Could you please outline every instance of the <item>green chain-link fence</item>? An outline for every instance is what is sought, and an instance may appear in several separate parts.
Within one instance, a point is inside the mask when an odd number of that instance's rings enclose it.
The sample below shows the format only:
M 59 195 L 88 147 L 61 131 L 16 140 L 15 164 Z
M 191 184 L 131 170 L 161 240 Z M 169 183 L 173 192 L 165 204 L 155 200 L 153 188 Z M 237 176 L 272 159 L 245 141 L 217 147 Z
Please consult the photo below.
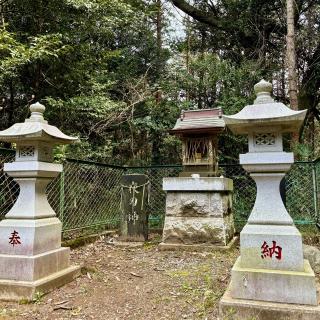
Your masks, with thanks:
M 64 172 L 57 177 L 47 188 L 48 200 L 63 223 L 64 234 L 86 229 L 90 232 L 101 226 L 105 229 L 117 228 L 119 224 L 121 191 L 120 180 L 123 173 L 142 173 L 149 176 L 151 187 L 150 203 L 148 209 L 150 216 L 150 227 L 162 228 L 165 212 L 165 193 L 162 189 L 162 181 L 164 177 L 173 177 L 178 175 L 182 168 L 181 166 L 125 167 L 116 166 L 86 161 L 67 159 L 64 163 Z M 286 176 L 282 185 L 282 191 L 283 199 L 289 212 L 297 224 L 316 224 L 319 220 L 320 161 L 312 162 L 296 162 Z M 244 224 L 252 209 L 256 195 L 256 187 L 254 182 L 240 165 L 221 165 L 224 176 L 232 178 L 234 182 L 233 207 L 234 217 L 239 231 Z M 19 192 L 19 187 L 9 176 L 3 173 L 3 163 L 13 161 L 14 157 L 14 151 L 0 149 L 0 215 L 4 216 L 14 204 Z
M 17 183 L 10 177 L 6 174 L 3 173 L 3 164 L 6 162 L 12 162 L 14 159 L 15 152 L 11 150 L 4 149 L 0 149 L 0 216 L 4 216 L 10 209 L 13 205 L 19 193 L 19 187 Z
M 118 226 L 120 211 L 120 180 L 124 170 L 120 167 L 113 167 L 101 164 L 72 160 L 70 159 L 64 162 L 64 172 L 48 186 L 47 190 L 49 203 L 57 213 L 63 224 L 63 231 L 69 231 L 103 225 L 107 228 L 114 228 Z

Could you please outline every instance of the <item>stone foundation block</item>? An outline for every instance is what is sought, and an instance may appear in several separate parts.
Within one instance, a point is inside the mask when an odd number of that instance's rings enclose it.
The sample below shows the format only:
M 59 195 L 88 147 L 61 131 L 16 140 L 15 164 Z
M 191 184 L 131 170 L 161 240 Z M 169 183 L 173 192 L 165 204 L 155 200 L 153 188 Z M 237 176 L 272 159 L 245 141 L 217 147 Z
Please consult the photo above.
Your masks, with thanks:
M 231 213 L 231 207 L 232 203 L 231 194 L 216 193 L 210 192 L 171 192 L 167 194 L 166 203 L 166 216 L 174 216 L 193 217 L 197 216 L 202 217 L 223 217 Z
M 219 320 L 291 320 L 320 320 L 320 305 L 314 306 L 282 303 L 261 301 L 247 300 L 232 298 L 229 286 L 219 303 Z
M 182 244 L 187 245 L 202 244 L 227 246 L 228 242 L 234 238 L 234 225 L 232 211 L 232 196 L 233 184 L 231 179 L 212 177 L 180 177 L 178 178 L 164 178 L 163 183 L 163 189 L 167 191 L 166 206 L 166 214 L 163 233 L 163 244 Z
M 212 218 L 182 217 L 166 217 L 163 233 L 163 243 L 177 243 L 190 244 L 205 243 L 226 245 L 233 237 L 234 231 L 233 218 L 231 215 L 223 218 Z
M 316 288 L 315 275 L 308 261 L 304 260 L 304 272 L 276 270 L 258 269 L 243 268 L 241 265 L 241 257 L 239 257 L 232 269 L 231 297 L 239 299 L 265 301 L 312 305 L 318 305 L 317 292 Z
M 238 241 L 238 237 L 234 237 L 228 244 L 224 246 L 220 244 L 214 245 L 216 244 L 199 243 L 201 244 L 192 244 L 170 243 L 165 243 L 163 242 L 158 245 L 159 250 L 162 251 L 182 251 L 203 252 L 225 251 L 229 250 L 235 246 L 235 245 Z
M 67 268 L 35 281 L 26 281 L 4 280 L 0 279 L 0 299 L 8 301 L 16 301 L 25 300 L 32 301 L 34 297 L 37 292 L 44 294 L 49 292 L 56 288 L 60 287 L 70 282 L 80 275 L 80 266 L 71 266 Z
M 12 255 L 8 255 L 0 254 L 0 279 L 14 280 L 19 281 L 34 281 L 60 271 L 64 269 L 69 267 L 70 261 L 69 256 L 70 252 L 70 248 L 61 248 L 34 256 Z

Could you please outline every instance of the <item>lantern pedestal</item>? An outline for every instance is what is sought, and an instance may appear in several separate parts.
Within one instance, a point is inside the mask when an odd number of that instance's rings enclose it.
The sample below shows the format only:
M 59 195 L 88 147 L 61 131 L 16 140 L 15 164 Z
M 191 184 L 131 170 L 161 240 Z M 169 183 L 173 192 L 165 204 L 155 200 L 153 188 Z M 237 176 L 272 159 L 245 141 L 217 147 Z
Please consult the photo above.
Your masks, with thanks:
M 290 168 L 294 161 L 293 153 L 283 152 L 282 133 L 298 131 L 306 115 L 306 110 L 300 111 L 293 111 L 283 104 L 275 102 L 271 96 L 272 84 L 263 80 L 254 86 L 257 97 L 253 105 L 248 105 L 237 114 L 232 116 L 224 116 L 227 126 L 236 134 L 248 134 L 249 152 L 240 156 L 240 163 L 255 181 L 257 186 L 257 194 L 255 203 L 247 223 L 240 234 L 240 255 L 233 267 L 229 289 L 220 302 L 220 314 L 222 320 L 228 308 L 234 308 L 234 315 L 232 319 L 248 319 L 248 315 L 258 320 L 279 319 L 320 319 L 320 307 L 311 308 L 307 305 L 318 306 L 318 300 L 315 275 L 308 261 L 303 259 L 302 238 L 300 233 L 295 226 L 281 199 L 279 185 L 285 174 Z M 292 314 L 290 310 L 299 310 L 298 315 Z M 272 303 L 269 311 L 267 303 Z M 293 306 L 288 308 L 288 303 Z
M 320 317 L 320 306 L 303 305 L 295 304 L 272 302 L 252 300 L 245 300 L 232 297 L 230 290 L 230 288 L 228 288 L 219 303 L 219 320 L 231 319 L 234 320 L 252 319 L 257 320 L 272 320 L 276 319 L 281 320 L 288 320 L 286 319 L 295 320 L 318 320 Z M 282 289 L 277 284 L 277 288 Z
M 303 259 L 302 236 L 295 226 L 282 201 L 279 190 L 280 181 L 293 163 L 293 153 L 277 152 L 278 158 L 261 153 L 240 155 L 240 162 L 247 171 L 251 172 L 251 177 L 255 180 L 257 187 L 257 195 L 255 203 L 247 224 L 240 233 L 240 255 L 232 270 L 232 278 L 230 288 L 232 298 L 301 304 L 318 305 L 315 276 L 308 261 Z M 266 158 L 273 161 L 267 165 L 263 165 L 263 161 L 267 162 Z M 260 163 L 255 160 L 260 159 Z
M 62 225 L 47 200 L 45 191 L 47 186 L 62 170 L 62 165 L 53 163 L 53 146 L 60 144 L 68 144 L 78 139 L 64 134 L 57 128 L 48 124 L 43 115 L 45 108 L 42 104 L 37 103 L 30 106 L 31 116 L 22 123 L 17 123 L 5 130 L 0 132 L 0 140 L 15 143 L 16 147 L 15 163 L 4 163 L 4 172 L 8 173 L 19 184 L 20 190 L 18 198 L 11 210 L 6 214 L 5 219 L 0 222 L 0 300 L 32 300 L 37 292 L 43 294 L 72 280 L 80 274 L 80 266 L 70 266 L 70 248 L 61 248 L 61 233 Z
M 176 245 L 181 245 L 181 249 L 189 245 L 204 245 L 227 246 L 234 235 L 234 228 L 233 217 L 231 209 L 232 205 L 232 197 L 233 183 L 231 179 L 224 178 L 204 177 L 181 177 L 177 178 L 164 178 L 163 183 L 163 189 L 167 192 L 166 205 L 166 212 L 162 242 L 159 246 L 165 248 L 172 248 Z
M 232 279 L 230 288 L 232 297 L 240 299 L 256 300 L 285 303 L 303 304 L 310 305 L 317 305 L 318 302 L 316 292 L 315 275 L 308 261 L 309 260 L 303 260 L 304 265 L 302 271 L 293 271 L 268 269 L 246 268 L 242 265 L 242 257 L 239 257 L 232 269 Z
M 32 301 L 37 293 L 43 294 L 51 291 L 56 288 L 58 288 L 72 281 L 81 274 L 78 266 L 69 266 L 57 272 L 52 273 L 47 276 L 34 281 L 30 281 L 8 280 L 0 279 L 0 299 L 7 301 L 19 301 L 23 300 Z M 46 260 L 44 263 L 50 263 L 55 261 Z M 24 261 L 15 261 L 20 264 L 24 264 Z M 3 260 L 0 255 L 1 263 Z
M 80 266 L 70 266 L 70 248 L 61 248 L 61 234 L 62 224 L 49 204 L 46 197 L 45 190 L 48 183 L 62 171 L 62 165 L 38 161 L 26 162 L 22 161 L 6 164 L 3 170 L 11 175 L 20 186 L 20 192 L 16 203 L 0 223 L 0 300 L 32 300 L 36 292 L 45 293 L 72 280 L 80 274 Z

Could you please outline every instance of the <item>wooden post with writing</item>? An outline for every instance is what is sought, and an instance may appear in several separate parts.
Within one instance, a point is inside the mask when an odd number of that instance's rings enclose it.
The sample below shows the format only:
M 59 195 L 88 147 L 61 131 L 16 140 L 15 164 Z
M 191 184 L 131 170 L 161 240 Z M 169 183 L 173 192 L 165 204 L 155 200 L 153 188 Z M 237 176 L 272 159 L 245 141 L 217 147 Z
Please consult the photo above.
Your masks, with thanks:
M 149 196 L 149 181 L 147 176 L 142 174 L 127 174 L 122 176 L 121 183 L 121 207 L 122 211 L 121 220 L 121 226 L 120 228 L 121 232 L 120 239 L 126 241 L 146 241 L 148 238 L 148 215 L 147 208 Z

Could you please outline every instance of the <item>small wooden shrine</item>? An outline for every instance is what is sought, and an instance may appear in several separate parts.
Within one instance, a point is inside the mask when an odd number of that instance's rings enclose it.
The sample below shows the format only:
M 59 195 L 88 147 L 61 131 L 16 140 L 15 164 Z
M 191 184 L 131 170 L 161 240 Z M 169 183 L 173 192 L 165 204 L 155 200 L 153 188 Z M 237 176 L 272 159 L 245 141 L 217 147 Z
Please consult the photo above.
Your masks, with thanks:
M 221 108 L 215 108 L 213 109 L 207 109 L 183 111 L 182 112 L 173 129 L 169 131 L 171 134 L 176 135 L 182 140 L 182 152 L 183 172 L 180 173 L 180 176 L 189 176 L 196 173 L 203 177 L 218 176 L 218 136 L 225 128 L 225 124 L 222 118 L 222 112 Z

